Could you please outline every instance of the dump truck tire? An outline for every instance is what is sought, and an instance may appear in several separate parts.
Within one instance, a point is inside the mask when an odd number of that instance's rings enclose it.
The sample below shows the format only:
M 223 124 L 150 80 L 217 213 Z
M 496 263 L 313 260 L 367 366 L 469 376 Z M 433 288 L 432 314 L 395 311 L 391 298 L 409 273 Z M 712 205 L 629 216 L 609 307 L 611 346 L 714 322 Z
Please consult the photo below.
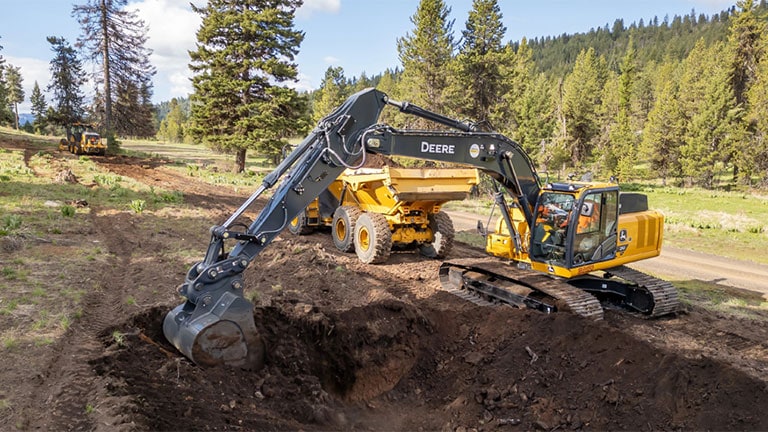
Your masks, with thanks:
M 292 234 L 297 235 L 306 235 L 312 233 L 314 229 L 313 227 L 307 224 L 307 219 L 306 214 L 303 210 L 297 217 L 290 221 L 288 225 L 288 229 Z
M 341 206 L 336 209 L 333 216 L 332 227 L 332 238 L 335 246 L 342 252 L 352 252 L 354 249 L 354 233 L 357 220 L 363 212 L 358 207 L 352 206 Z
M 368 264 L 375 264 L 385 262 L 390 255 L 392 243 L 392 235 L 387 221 L 384 215 L 364 212 L 357 220 L 354 232 L 354 243 L 355 251 L 361 262 Z
M 421 254 L 431 258 L 442 259 L 446 257 L 452 248 L 455 236 L 455 230 L 451 219 L 446 213 L 442 212 L 428 215 L 430 229 L 432 230 L 434 238 L 432 242 L 420 245 L 419 249 Z

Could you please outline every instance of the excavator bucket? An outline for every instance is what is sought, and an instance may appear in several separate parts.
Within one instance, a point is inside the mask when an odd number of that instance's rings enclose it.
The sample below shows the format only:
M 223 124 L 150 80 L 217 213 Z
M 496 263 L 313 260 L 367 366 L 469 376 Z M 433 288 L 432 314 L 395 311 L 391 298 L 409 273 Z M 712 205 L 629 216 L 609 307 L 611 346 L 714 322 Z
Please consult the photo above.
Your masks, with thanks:
M 163 326 L 164 335 L 177 349 L 196 364 L 202 366 L 214 366 L 225 365 L 258 371 L 264 364 L 264 344 L 255 325 L 253 314 L 253 305 L 242 297 L 225 291 L 215 302 L 212 298 L 205 298 L 195 304 L 188 301 L 172 310 L 166 315 Z

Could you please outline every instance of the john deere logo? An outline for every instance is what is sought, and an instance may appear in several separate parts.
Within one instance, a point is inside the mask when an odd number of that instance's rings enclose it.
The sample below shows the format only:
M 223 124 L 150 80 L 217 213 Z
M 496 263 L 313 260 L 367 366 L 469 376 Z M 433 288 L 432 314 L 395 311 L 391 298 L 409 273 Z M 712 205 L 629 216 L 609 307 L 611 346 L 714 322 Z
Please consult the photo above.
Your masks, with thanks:
M 472 158 L 476 158 L 479 156 L 480 152 L 480 146 L 477 144 L 473 144 L 470 146 L 469 153 Z

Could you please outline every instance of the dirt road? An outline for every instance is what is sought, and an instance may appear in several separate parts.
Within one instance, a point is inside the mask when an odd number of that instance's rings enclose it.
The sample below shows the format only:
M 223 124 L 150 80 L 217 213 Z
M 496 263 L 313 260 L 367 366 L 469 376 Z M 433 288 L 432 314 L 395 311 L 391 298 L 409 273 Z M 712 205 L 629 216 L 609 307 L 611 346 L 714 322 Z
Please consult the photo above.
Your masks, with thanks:
M 768 301 L 768 266 L 750 262 L 730 259 L 704 253 L 681 249 L 664 245 L 660 257 L 631 264 L 633 268 L 650 273 L 671 281 L 699 280 L 729 287 L 737 288 L 759 292 Z M 454 223 L 456 230 L 472 230 L 476 228 L 478 219 L 486 224 L 488 216 L 479 216 L 466 212 L 448 211 Z

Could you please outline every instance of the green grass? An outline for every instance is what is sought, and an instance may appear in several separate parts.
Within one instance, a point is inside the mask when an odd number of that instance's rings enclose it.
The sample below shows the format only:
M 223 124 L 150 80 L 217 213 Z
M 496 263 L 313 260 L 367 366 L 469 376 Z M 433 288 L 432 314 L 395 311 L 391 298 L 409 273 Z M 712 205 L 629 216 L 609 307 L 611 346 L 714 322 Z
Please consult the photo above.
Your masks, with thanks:
M 715 312 L 747 318 L 752 318 L 764 320 L 768 317 L 768 303 L 761 293 L 749 290 L 730 287 L 713 283 L 691 280 L 693 281 L 678 281 L 673 284 L 677 287 L 682 303 L 693 303 Z
M 665 215 L 665 244 L 685 249 L 694 250 L 720 256 L 768 264 L 768 255 L 763 252 L 768 249 L 768 196 L 759 193 L 716 191 L 693 188 L 649 187 L 642 190 L 648 197 L 650 207 L 658 210 Z

